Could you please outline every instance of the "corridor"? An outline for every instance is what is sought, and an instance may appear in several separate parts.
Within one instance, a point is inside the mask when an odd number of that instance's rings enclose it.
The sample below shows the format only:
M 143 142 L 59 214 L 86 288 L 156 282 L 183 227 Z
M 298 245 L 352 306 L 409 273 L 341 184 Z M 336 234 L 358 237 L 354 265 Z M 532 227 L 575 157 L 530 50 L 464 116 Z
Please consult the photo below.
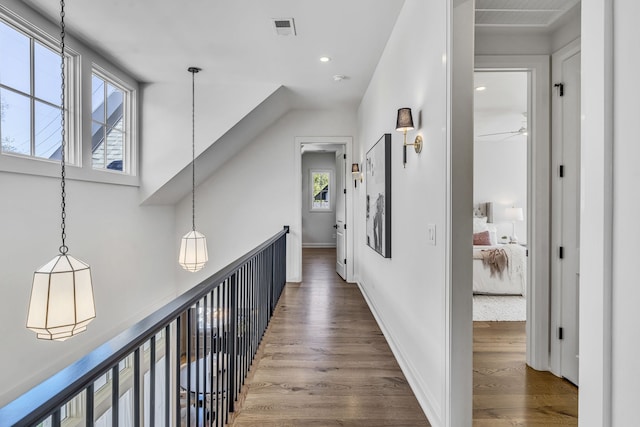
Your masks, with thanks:
M 261 352 L 256 359 L 253 376 L 249 380 L 245 398 L 232 425 L 237 427 L 260 426 L 318 426 L 417 427 L 429 425 L 375 320 L 357 286 L 343 281 L 335 272 L 335 249 L 304 249 L 303 254 L 303 282 L 287 284 L 263 342 Z

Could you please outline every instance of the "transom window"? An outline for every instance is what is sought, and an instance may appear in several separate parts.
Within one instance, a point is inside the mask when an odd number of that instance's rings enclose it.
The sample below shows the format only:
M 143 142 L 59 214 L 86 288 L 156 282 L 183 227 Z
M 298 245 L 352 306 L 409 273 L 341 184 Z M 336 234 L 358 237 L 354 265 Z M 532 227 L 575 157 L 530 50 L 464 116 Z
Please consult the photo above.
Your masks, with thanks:
M 129 124 L 127 118 L 131 92 L 104 75 L 94 72 L 92 76 L 92 165 L 94 169 L 105 169 L 123 172 L 129 172 L 128 158 L 129 138 Z
M 0 20 L 0 153 L 26 156 L 52 160 L 60 160 L 61 150 L 61 83 L 60 79 L 61 71 L 60 55 L 50 42 Z M 70 131 L 73 127 L 71 115 L 67 114 L 67 142 L 69 146 L 67 159 L 69 163 L 75 164 L 73 135 Z M 67 82 L 73 81 L 74 58 L 67 55 L 66 62 Z M 66 83 L 66 106 L 73 108 L 72 87 Z
M 324 170 L 310 169 L 311 211 L 331 211 L 331 189 L 333 185 L 331 178 L 331 170 Z

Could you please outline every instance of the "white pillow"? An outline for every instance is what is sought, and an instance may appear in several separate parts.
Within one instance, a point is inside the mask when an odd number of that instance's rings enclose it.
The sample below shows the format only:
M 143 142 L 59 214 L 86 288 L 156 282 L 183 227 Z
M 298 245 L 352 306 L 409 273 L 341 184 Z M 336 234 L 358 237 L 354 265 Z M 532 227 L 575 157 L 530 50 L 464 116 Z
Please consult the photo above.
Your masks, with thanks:
M 488 229 L 487 222 L 487 217 L 474 217 L 473 220 L 473 234 L 489 230 Z
M 491 245 L 496 245 L 498 244 L 497 231 L 497 226 L 494 224 L 486 224 L 487 228 L 489 232 L 490 241 Z

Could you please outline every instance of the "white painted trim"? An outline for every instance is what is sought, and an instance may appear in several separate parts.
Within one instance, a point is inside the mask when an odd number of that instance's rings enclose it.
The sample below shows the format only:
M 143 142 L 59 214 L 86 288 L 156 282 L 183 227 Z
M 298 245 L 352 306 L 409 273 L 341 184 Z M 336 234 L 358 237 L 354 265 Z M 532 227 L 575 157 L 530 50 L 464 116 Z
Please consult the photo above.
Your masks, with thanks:
M 368 295 L 364 286 L 358 280 L 357 284 L 368 306 L 390 347 L 392 352 L 426 416 L 432 426 L 437 427 L 442 426 L 443 422 L 438 415 L 442 412 L 433 395 L 429 392 L 429 388 L 424 382 L 414 366 L 404 354 L 406 354 L 393 338 L 394 334 L 384 322 L 372 298 Z
M 528 214 L 528 243 L 529 249 L 527 288 L 527 320 L 526 324 L 527 344 L 527 363 L 536 370 L 549 370 L 549 318 L 550 308 L 549 304 L 550 252 L 550 163 L 550 126 L 549 119 L 550 95 L 549 55 L 530 55 L 516 56 L 506 55 L 504 56 L 476 56 L 476 70 L 518 70 L 529 71 L 532 80 L 530 85 L 533 89 L 529 97 L 531 117 L 534 124 L 528 136 Z
M 610 427 L 612 423 L 612 300 L 613 275 L 612 271 L 613 207 L 613 146 L 614 140 L 613 117 L 613 59 L 614 51 L 613 28 L 613 0 L 584 0 L 582 4 L 581 31 L 582 48 L 581 53 L 581 112 L 582 116 L 581 139 L 581 241 L 590 243 L 581 246 L 580 278 L 579 349 L 580 358 L 579 377 L 580 388 L 579 411 L 579 426 Z
M 302 243 L 302 248 L 336 248 L 336 244 L 335 242 L 333 243 Z
M 287 260 L 289 281 L 294 282 L 300 282 L 302 279 L 302 245 L 301 241 L 302 219 L 302 191 L 295 191 L 293 195 L 294 199 L 294 210 L 292 218 L 294 218 L 290 231 L 288 246 L 289 255 Z M 295 137 L 294 146 L 294 181 L 300 183 L 302 180 L 302 144 L 341 144 L 345 145 L 346 158 L 347 165 L 352 164 L 353 137 L 348 136 L 340 137 Z M 346 281 L 352 283 L 354 276 L 354 243 L 353 203 L 354 191 L 353 187 L 346 185 L 347 194 L 346 197 L 346 216 L 345 218 L 347 227 L 346 244 L 346 253 L 348 261 L 346 271 Z
M 551 247 L 556 248 L 562 245 L 560 233 L 561 229 L 561 213 L 560 209 L 562 198 L 562 182 L 557 172 L 562 161 L 562 147 L 559 143 L 562 139 L 562 123 L 563 113 L 561 99 L 557 96 L 553 96 L 551 101 L 552 119 L 552 166 L 552 173 L 551 234 Z M 561 325 L 561 313 L 562 290 L 559 285 L 561 281 L 561 262 L 559 257 L 554 255 L 551 259 L 550 271 L 551 275 L 551 296 L 550 331 L 556 331 Z M 576 39 L 552 54 L 552 82 L 562 82 L 562 62 L 580 52 L 580 39 Z M 550 355 L 549 370 L 556 375 L 561 377 L 561 347 L 556 335 L 552 332 L 550 338 Z

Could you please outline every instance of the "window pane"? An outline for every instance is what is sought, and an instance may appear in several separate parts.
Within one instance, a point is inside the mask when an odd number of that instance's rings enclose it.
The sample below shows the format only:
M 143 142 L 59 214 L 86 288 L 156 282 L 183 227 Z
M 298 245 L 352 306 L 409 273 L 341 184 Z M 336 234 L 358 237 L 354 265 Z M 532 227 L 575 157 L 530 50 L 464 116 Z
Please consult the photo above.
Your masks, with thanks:
M 29 155 L 31 154 L 30 131 L 31 110 L 29 98 L 18 94 L 8 90 L 0 89 L 0 139 L 2 151 Z
M 121 171 L 123 170 L 123 152 L 124 134 L 120 131 L 112 128 L 107 131 L 106 162 L 106 168 L 109 169 Z
M 60 55 L 48 48 L 36 42 L 34 56 L 34 74 L 35 96 L 39 98 L 57 105 L 61 102 L 60 96 L 61 94 L 61 60 Z
M 123 104 L 123 92 L 112 85 L 108 83 L 107 88 L 107 112 L 108 110 L 107 124 L 112 127 L 115 127 L 117 122 L 122 130 Z
M 0 21 L 0 83 L 26 93 L 30 93 L 30 39 L 24 35 L 5 24 Z
M 105 136 L 104 127 L 100 124 L 93 122 L 92 125 L 92 164 L 94 168 L 104 168 L 105 166 L 104 144 Z
M 313 198 L 312 203 L 312 207 L 315 209 L 330 209 L 330 197 L 329 190 L 330 186 L 329 179 L 329 173 L 325 172 L 317 173 L 314 172 L 312 175 L 312 186 L 313 184 L 312 195 Z
M 40 102 L 36 100 L 35 105 L 35 156 L 50 159 L 60 159 L 61 133 L 61 119 L 60 108 L 56 108 Z
M 92 119 L 101 123 L 105 123 L 105 112 L 104 107 L 105 101 L 104 96 L 104 81 L 94 75 L 92 78 Z

